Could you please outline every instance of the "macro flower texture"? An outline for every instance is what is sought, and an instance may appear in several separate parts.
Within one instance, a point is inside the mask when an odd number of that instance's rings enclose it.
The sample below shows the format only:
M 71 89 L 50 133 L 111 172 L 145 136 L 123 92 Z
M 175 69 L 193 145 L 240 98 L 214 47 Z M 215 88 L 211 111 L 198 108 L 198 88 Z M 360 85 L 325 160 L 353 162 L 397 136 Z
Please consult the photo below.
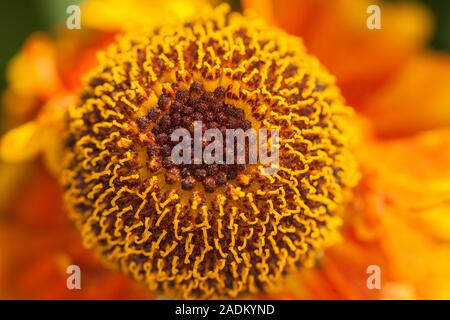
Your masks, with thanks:
M 72 31 L 61 25 L 51 34 L 33 33 L 7 67 L 8 86 L 2 98 L 4 132 L 0 142 L 0 299 L 443 299 L 450 299 L 450 90 L 450 56 L 426 48 L 433 29 L 433 18 L 428 9 L 415 2 L 389 3 L 363 0 L 305 1 L 243 0 L 240 11 L 226 3 L 199 1 L 87 0 L 81 4 L 81 29 Z M 194 135 L 199 121 L 201 132 L 257 129 L 278 130 L 279 158 L 274 175 L 264 174 L 264 164 L 214 163 L 176 164 L 171 157 L 175 144 L 170 134 L 180 128 Z M 375 3 L 380 7 L 382 29 L 367 29 L 367 8 Z M 68 266 L 79 266 L 83 280 L 81 290 L 70 290 L 67 285 Z M 372 270 L 378 270 L 378 284 L 374 288 Z M 276 144 L 272 136 L 267 145 Z

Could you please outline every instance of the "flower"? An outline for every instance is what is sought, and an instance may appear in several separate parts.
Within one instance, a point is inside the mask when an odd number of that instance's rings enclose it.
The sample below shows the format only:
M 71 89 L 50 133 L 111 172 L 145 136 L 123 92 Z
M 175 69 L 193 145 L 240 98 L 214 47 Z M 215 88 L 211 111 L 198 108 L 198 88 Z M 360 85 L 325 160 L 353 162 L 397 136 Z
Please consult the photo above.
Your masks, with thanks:
M 364 28 L 368 1 L 314 1 L 290 2 L 265 0 L 256 2 L 247 0 L 245 6 L 257 11 L 270 21 L 303 38 L 307 49 L 319 58 L 337 77 L 337 83 L 348 103 L 356 109 L 357 115 L 344 129 L 355 130 L 356 134 L 346 133 L 343 137 L 356 137 L 353 143 L 361 174 L 358 185 L 349 193 L 349 187 L 356 182 L 354 174 L 340 192 L 343 196 L 331 219 L 338 224 L 343 214 L 340 239 L 332 226 L 327 232 L 326 242 L 340 242 L 320 253 L 325 243 L 312 252 L 315 257 L 314 267 L 290 273 L 275 292 L 255 296 L 259 298 L 316 299 L 339 298 L 450 298 L 449 265 L 450 261 L 449 230 L 449 197 L 450 181 L 448 145 L 450 138 L 448 127 L 448 108 L 442 107 L 449 101 L 447 89 L 450 80 L 447 56 L 424 51 L 423 44 L 431 29 L 431 18 L 423 8 L 409 4 L 382 4 L 383 30 L 370 32 Z M 79 236 L 68 226 L 63 209 L 55 200 L 61 198 L 59 190 L 42 165 L 13 166 L 2 164 L 0 182 L 2 189 L 0 207 L 0 283 L 5 297 L 84 298 L 149 298 L 149 293 L 117 273 L 103 268 L 88 252 L 81 248 Z M 77 98 L 81 75 L 94 65 L 93 53 L 104 47 L 96 40 L 104 38 L 103 44 L 112 41 L 112 33 L 123 30 L 121 13 L 131 12 L 136 16 L 138 11 L 120 3 L 98 20 L 95 29 L 81 35 L 65 34 L 59 37 L 58 54 L 67 64 L 55 63 L 55 45 L 44 35 L 34 36 L 9 71 L 16 75 L 32 69 L 30 81 L 19 83 L 24 77 L 14 76 L 7 94 L 9 126 L 30 122 L 6 135 L 3 140 L 2 156 L 12 162 L 30 160 L 38 154 L 45 155 L 46 167 L 56 174 L 61 174 L 59 138 L 65 132 L 62 126 L 65 112 L 55 112 L 70 106 L 84 107 Z M 71 263 L 80 264 L 87 275 L 84 289 L 78 292 L 66 290 L 64 268 Z M 367 286 L 367 268 L 371 265 L 379 266 L 382 271 L 382 290 L 370 290 Z M 195 190 L 203 190 L 208 201 L 215 191 L 207 192 L 208 186 L 195 179 Z M 298 53 L 309 62 L 316 59 L 306 55 L 302 46 Z M 159 182 L 177 176 L 175 169 L 170 176 L 160 175 Z M 72 209 L 72 215 L 81 227 L 80 214 Z M 52 78 L 63 70 L 65 75 L 57 82 Z M 161 17 L 135 20 L 144 22 L 159 21 Z M 36 179 L 23 179 L 30 172 L 35 172 Z M 336 91 L 337 106 L 343 106 L 340 96 Z M 313 68 L 311 74 L 329 77 Z M 331 80 L 325 91 L 336 89 Z M 69 138 L 66 153 L 73 153 Z M 145 32 L 139 39 L 141 45 L 146 42 Z M 194 81 L 184 87 L 189 94 Z M 240 181 L 232 179 L 226 182 L 234 185 Z M 178 185 L 172 186 L 178 192 L 184 189 Z M 123 140 L 119 147 L 124 148 L 128 144 Z M 353 118 L 345 114 L 343 122 Z M 95 233 L 87 241 L 96 240 Z M 282 32 L 281 43 L 287 38 Z M 356 172 L 349 166 L 347 173 Z M 125 271 L 131 265 L 123 264 Z M 85 86 L 86 91 L 96 90 Z
M 98 66 L 87 79 L 79 101 L 68 109 L 63 171 L 60 175 L 65 193 L 65 203 L 81 231 L 86 245 L 94 249 L 110 264 L 118 267 L 153 290 L 159 290 L 166 295 L 188 298 L 235 297 L 243 293 L 254 293 L 278 285 L 283 273 L 297 265 L 311 265 L 316 255 L 333 237 L 340 220 L 336 215 L 346 193 L 356 182 L 355 164 L 349 150 L 347 133 L 351 127 L 351 114 L 344 104 L 332 79 L 314 59 L 308 56 L 299 41 L 261 23 L 229 12 L 227 6 L 220 6 L 214 11 L 206 10 L 197 17 L 173 25 L 167 24 L 146 33 L 128 33 L 102 55 Z M 272 176 L 263 176 L 257 166 L 233 164 L 197 164 L 177 165 L 172 162 L 170 134 L 179 127 L 194 131 L 194 121 L 203 121 L 203 129 L 213 128 L 246 130 L 252 127 L 280 130 L 279 171 Z

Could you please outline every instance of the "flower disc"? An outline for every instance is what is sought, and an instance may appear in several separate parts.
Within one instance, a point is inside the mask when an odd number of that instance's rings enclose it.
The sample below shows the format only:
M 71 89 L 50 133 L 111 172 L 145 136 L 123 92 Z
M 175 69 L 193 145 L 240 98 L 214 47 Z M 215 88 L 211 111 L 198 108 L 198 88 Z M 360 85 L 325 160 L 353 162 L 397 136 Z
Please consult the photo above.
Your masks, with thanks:
M 166 295 L 189 298 L 231 297 L 264 291 L 279 283 L 283 274 L 300 266 L 311 265 L 318 253 L 335 238 L 340 220 L 338 213 L 347 192 L 356 182 L 355 164 L 348 145 L 352 112 L 343 102 L 334 80 L 315 59 L 307 54 L 300 41 L 253 18 L 229 12 L 226 6 L 207 11 L 188 21 L 169 23 L 151 31 L 126 34 L 99 57 L 99 65 L 88 77 L 78 103 L 67 112 L 67 131 L 62 182 L 65 192 L 65 201 L 73 219 L 81 231 L 85 244 L 96 251 L 102 260 L 126 273 L 139 282 Z M 176 128 L 185 128 L 191 132 L 194 121 L 202 121 L 205 128 L 230 129 L 279 129 L 279 165 L 274 175 L 261 174 L 262 164 L 174 164 L 170 157 L 173 146 L 169 136 Z

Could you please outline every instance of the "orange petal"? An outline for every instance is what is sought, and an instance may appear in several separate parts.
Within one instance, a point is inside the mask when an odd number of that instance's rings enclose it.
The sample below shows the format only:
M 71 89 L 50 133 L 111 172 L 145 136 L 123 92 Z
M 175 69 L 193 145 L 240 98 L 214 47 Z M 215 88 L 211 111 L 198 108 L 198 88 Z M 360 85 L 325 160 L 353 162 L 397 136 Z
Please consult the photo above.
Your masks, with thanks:
M 45 99 L 60 89 L 61 85 L 55 62 L 55 54 L 53 44 L 47 36 L 40 33 L 36 33 L 30 37 L 24 45 L 20 53 L 13 58 L 8 67 L 7 72 L 7 77 L 11 90 L 20 96 L 31 97 L 36 97 L 40 99 Z
M 393 79 L 386 83 L 382 89 L 368 101 L 364 108 L 364 113 L 368 114 L 374 124 L 374 128 L 377 133 L 384 136 L 389 136 L 412 133 L 422 130 L 435 128 L 441 126 L 450 125 L 450 55 L 433 53 L 427 53 L 409 61 Z
M 38 166 L 34 165 L 34 171 L 28 173 L 27 183 L 16 193 L 13 199 L 13 203 L 9 205 L 9 210 L 17 223 L 28 228 L 36 229 L 41 231 L 45 230 L 56 229 L 63 227 L 69 222 L 63 209 L 62 196 L 57 180 L 51 176 L 43 166 Z
M 17 163 L 26 162 L 31 160 L 41 153 L 43 154 L 45 163 L 50 171 L 56 174 L 60 169 L 62 153 L 63 121 L 64 113 L 68 105 L 74 101 L 74 95 L 63 93 L 56 95 L 45 104 L 41 109 L 35 121 L 28 122 L 7 132 L 0 140 L 0 159 L 6 162 L 13 163 Z
M 29 165 L 14 164 L 10 164 L 4 163 L 0 161 L 0 219 L 8 213 L 8 209 L 15 199 L 15 197 L 23 184 L 26 183 L 30 170 Z
M 408 285 L 391 288 L 391 292 L 384 297 L 390 297 L 401 292 L 415 294 L 418 298 L 433 299 L 448 299 L 450 295 L 450 218 L 450 151 L 450 127 L 422 133 L 411 137 L 387 141 L 372 142 L 359 147 L 359 155 L 365 174 L 368 191 L 363 191 L 367 198 L 369 194 L 378 194 L 382 203 L 377 210 L 377 220 L 373 221 L 375 234 L 371 239 L 378 242 L 386 265 L 382 268 L 391 283 Z M 351 213 L 354 221 L 366 221 L 362 218 L 371 213 L 368 209 Z M 355 229 L 356 235 L 361 225 L 352 223 L 351 227 Z M 356 189 L 356 199 L 363 199 Z
M 4 135 L 0 141 L 0 159 L 6 162 L 15 163 L 28 161 L 33 158 L 42 150 L 44 142 L 39 133 L 39 125 L 34 120 L 29 122 L 11 130 Z
M 2 291 L 0 295 L 10 299 L 150 299 L 151 295 L 146 288 L 135 283 L 125 275 L 107 269 L 95 260 L 91 253 L 81 247 L 81 241 L 76 233 L 69 227 L 61 226 L 55 230 L 43 230 L 18 226 L 12 221 L 0 224 L 0 287 Z M 74 264 L 80 266 L 81 272 L 82 286 L 81 290 L 69 290 L 66 285 L 67 276 L 66 269 L 69 264 Z
M 450 127 L 432 130 L 410 137 L 392 140 L 367 143 L 359 147 L 358 154 L 363 169 L 373 175 L 370 179 L 371 188 L 383 194 L 386 202 L 392 204 L 412 210 L 420 210 L 424 208 L 430 208 L 450 201 L 450 147 Z
M 439 243 L 421 233 L 419 229 L 409 224 L 407 216 L 399 217 L 398 208 L 393 208 L 388 210 L 383 220 L 383 237 L 381 238 L 383 249 L 389 262 L 388 271 L 390 276 L 413 285 L 420 298 L 427 299 L 450 299 L 450 243 Z M 446 210 L 447 215 L 446 219 L 450 219 L 448 212 Z

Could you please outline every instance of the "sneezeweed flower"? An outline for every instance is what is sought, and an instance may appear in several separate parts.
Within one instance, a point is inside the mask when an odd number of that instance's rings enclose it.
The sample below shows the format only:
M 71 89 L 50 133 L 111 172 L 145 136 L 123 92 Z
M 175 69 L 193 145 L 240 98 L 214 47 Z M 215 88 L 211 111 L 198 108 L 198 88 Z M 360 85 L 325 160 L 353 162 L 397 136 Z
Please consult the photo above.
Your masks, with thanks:
M 340 222 L 338 212 L 349 190 L 356 182 L 355 164 L 349 149 L 349 136 L 352 132 L 351 111 L 345 106 L 332 78 L 314 58 L 307 55 L 299 40 L 253 19 L 229 12 L 226 5 L 212 11 L 208 9 L 197 17 L 182 23 L 164 25 L 146 33 L 128 33 L 101 55 L 99 65 L 89 76 L 77 103 L 69 108 L 66 123 L 63 170 L 60 175 L 65 193 L 65 202 L 88 247 L 92 248 L 109 264 L 117 266 L 136 280 L 167 295 L 188 298 L 233 297 L 242 294 L 254 294 L 278 285 L 283 274 L 300 266 L 311 265 L 319 252 L 336 237 L 336 229 Z M 203 121 L 203 129 L 280 129 L 280 157 L 278 172 L 271 176 L 261 174 L 259 165 L 219 164 L 199 164 L 175 165 L 171 159 L 170 134 L 177 128 L 184 127 L 192 132 L 194 121 Z
M 448 145 L 450 134 L 447 128 L 435 129 L 440 124 L 448 127 L 447 88 L 450 80 L 447 55 L 423 54 L 423 42 L 429 33 L 431 19 L 421 7 L 407 4 L 381 5 L 383 30 L 370 33 L 365 27 L 367 1 L 244 1 L 244 5 L 256 10 L 270 21 L 303 38 L 307 48 L 335 74 L 346 98 L 359 113 L 355 119 L 345 107 L 332 79 L 296 40 L 253 19 L 241 31 L 238 27 L 242 17 L 226 14 L 227 31 L 220 31 L 212 21 L 221 16 L 218 10 L 213 17 L 198 16 L 192 25 L 173 23 L 158 30 L 128 34 L 101 56 L 99 67 L 84 82 L 83 93 L 79 94 L 80 75 L 94 65 L 93 54 L 113 39 L 112 34 L 123 29 L 128 16 L 146 28 L 168 21 L 166 14 L 184 19 L 197 10 L 179 4 L 180 13 L 173 13 L 173 2 L 165 1 L 158 5 L 159 16 L 149 19 L 146 1 L 118 2 L 111 0 L 106 13 L 98 5 L 101 1 L 88 2 L 95 10 L 87 13 L 90 37 L 68 34 L 63 36 L 65 46 L 51 44 L 44 36 L 34 37 L 14 64 L 8 98 L 10 126 L 30 120 L 37 113 L 40 117 L 3 140 L 3 157 L 13 161 L 30 159 L 32 155 L 44 153 L 51 171 L 61 176 L 61 154 L 66 154 L 62 182 L 71 217 L 81 229 L 84 241 L 105 262 L 168 296 L 178 295 L 184 287 L 191 297 L 229 297 L 238 293 L 261 292 L 282 282 L 268 272 L 260 278 L 261 263 L 251 267 L 244 284 L 242 268 L 237 270 L 240 282 L 222 283 L 216 278 L 206 280 L 204 263 L 189 259 L 197 279 L 190 288 L 188 280 L 167 276 L 170 271 L 180 275 L 191 267 L 180 260 L 169 270 L 167 264 L 169 258 L 191 252 L 189 258 L 219 252 L 216 261 L 229 258 L 230 263 L 216 274 L 234 277 L 233 268 L 246 266 L 250 232 L 234 237 L 240 264 L 224 239 L 233 235 L 235 225 L 257 228 L 265 218 L 275 218 L 277 229 L 267 224 L 260 228 L 262 243 L 269 241 L 266 264 L 271 267 L 278 258 L 277 270 L 301 270 L 289 273 L 284 284 L 273 293 L 255 296 L 259 298 L 315 299 L 340 298 L 448 298 L 450 294 L 449 198 L 450 182 Z M 8 290 L 0 293 L 6 297 L 74 298 L 148 298 L 149 294 L 116 273 L 100 267 L 90 255 L 80 247 L 77 235 L 65 222 L 65 213 L 55 201 L 59 196 L 55 182 L 39 165 L 36 178 L 6 209 L 12 213 L 0 226 L 0 285 Z M 296 142 L 285 135 L 298 126 L 307 139 L 298 144 L 300 153 L 279 152 L 292 174 L 304 177 L 298 184 L 288 178 L 289 173 L 282 170 L 273 178 L 258 177 L 254 167 L 236 168 L 229 180 L 226 168 L 180 168 L 164 160 L 164 137 L 157 139 L 160 129 L 177 120 L 175 109 L 185 112 L 193 98 L 202 103 L 202 111 L 189 119 L 216 119 L 207 115 L 213 101 L 225 108 L 219 124 L 234 121 L 234 126 L 281 127 L 282 147 Z M 247 43 L 243 40 L 270 39 L 255 60 L 284 61 L 298 57 L 290 74 L 294 85 L 297 72 L 303 70 L 308 77 L 301 91 L 318 99 L 311 110 L 300 104 L 301 114 L 282 106 L 293 93 L 285 90 L 273 97 L 275 102 L 266 104 L 267 110 L 252 107 L 256 100 L 269 97 L 247 89 L 255 81 L 271 84 L 268 79 L 257 79 L 262 74 L 272 74 L 262 67 L 244 78 L 253 61 L 246 59 L 246 50 L 238 50 L 240 72 L 217 78 L 215 72 L 222 70 L 223 54 L 213 61 L 208 50 L 197 56 L 207 62 L 206 73 L 191 60 L 197 49 L 183 57 L 184 70 L 171 52 L 162 59 L 159 54 L 173 47 L 184 52 L 176 43 L 164 42 L 157 49 L 149 36 L 164 30 L 172 40 L 180 37 L 168 31 L 187 31 L 193 37 L 193 25 L 210 29 L 217 39 L 230 34 L 223 43 L 236 43 L 238 49 Z M 327 208 L 315 217 L 303 216 L 317 232 L 302 229 L 301 240 L 295 238 L 298 221 L 290 224 L 287 214 L 299 200 L 308 199 L 299 207 L 315 215 L 319 206 Z M 84 290 L 77 292 L 66 290 L 64 268 L 70 263 L 81 264 Z M 366 267 L 374 264 L 381 267 L 382 290 L 368 290 Z M 39 68 L 42 57 L 48 67 L 55 61 L 54 49 L 65 62 L 76 61 L 73 68 L 57 62 L 55 70 L 64 69 L 64 74 L 55 82 L 50 68 Z M 222 195 L 245 215 L 221 215 L 217 194 Z M 355 152 L 362 176 L 350 195 L 350 187 L 357 181 L 349 150 L 351 137 L 355 138 Z M 114 128 L 95 128 L 93 121 L 99 118 L 106 120 L 115 119 L 120 136 L 106 137 Z M 143 203 L 141 177 L 148 186 L 158 185 L 136 216 L 129 209 Z M 184 239 L 174 235 L 175 223 L 181 234 L 194 234 L 189 242 L 197 249 L 177 248 Z M 267 215 L 261 194 L 276 186 L 277 190 Z M 292 252 L 289 239 L 300 249 L 294 268 L 281 263 L 294 260 L 282 256 Z M 320 153 L 316 160 L 324 161 L 320 173 L 310 162 L 307 171 L 304 165 L 314 151 Z M 133 252 L 142 248 L 126 244 L 149 241 L 148 256 Z M 329 171 L 332 161 L 345 154 L 349 161 L 337 162 L 341 171 Z M 320 138 L 300 126 L 319 124 Z M 221 255 L 214 242 L 220 225 L 223 237 L 218 242 L 226 258 Z M 324 206 L 321 197 L 310 198 L 312 191 L 330 195 Z M 147 227 L 158 223 L 159 242 Z M 109 187 L 115 191 L 115 205 L 107 201 Z M 243 93 L 254 100 L 237 101 L 233 95 Z M 203 219 L 203 207 L 215 213 L 211 219 Z M 85 160 L 104 146 L 94 163 Z M 11 186 L 12 179 L 2 174 L 0 183 Z M 272 94 L 277 85 L 290 85 L 280 80 L 266 90 Z M 112 186 L 105 186 L 105 176 L 116 177 Z M 193 211 L 200 220 L 191 219 L 189 226 L 182 228 Z M 318 109 L 331 112 L 318 119 L 314 116 Z M 158 70 L 143 82 L 141 76 L 150 70 Z M 265 179 L 266 189 L 257 190 L 259 179 Z M 29 143 L 39 138 L 47 142 L 34 146 Z M 230 201 L 228 190 L 239 190 L 231 194 L 238 199 Z M 199 44 L 210 36 L 207 32 L 198 39 Z M 33 71 L 24 83 L 24 70 Z M 335 225 L 343 222 L 339 238 Z M 322 253 L 322 249 L 336 240 L 335 245 Z M 104 161 L 113 158 L 111 167 L 106 168 Z M 273 74 L 287 72 L 284 65 Z M 143 72 L 122 74 L 123 69 Z M 222 222 L 233 217 L 233 225 Z M 293 50 L 292 56 L 278 55 Z M 257 194 L 252 200 L 245 196 L 252 193 Z M 139 53 L 138 48 L 147 48 L 145 54 Z M 156 76 L 173 71 L 161 79 Z M 195 200 L 199 210 L 191 209 Z M 305 182 L 315 181 L 303 189 Z M 196 194 L 187 200 L 185 194 Z M 255 35 L 244 31 L 257 30 Z

